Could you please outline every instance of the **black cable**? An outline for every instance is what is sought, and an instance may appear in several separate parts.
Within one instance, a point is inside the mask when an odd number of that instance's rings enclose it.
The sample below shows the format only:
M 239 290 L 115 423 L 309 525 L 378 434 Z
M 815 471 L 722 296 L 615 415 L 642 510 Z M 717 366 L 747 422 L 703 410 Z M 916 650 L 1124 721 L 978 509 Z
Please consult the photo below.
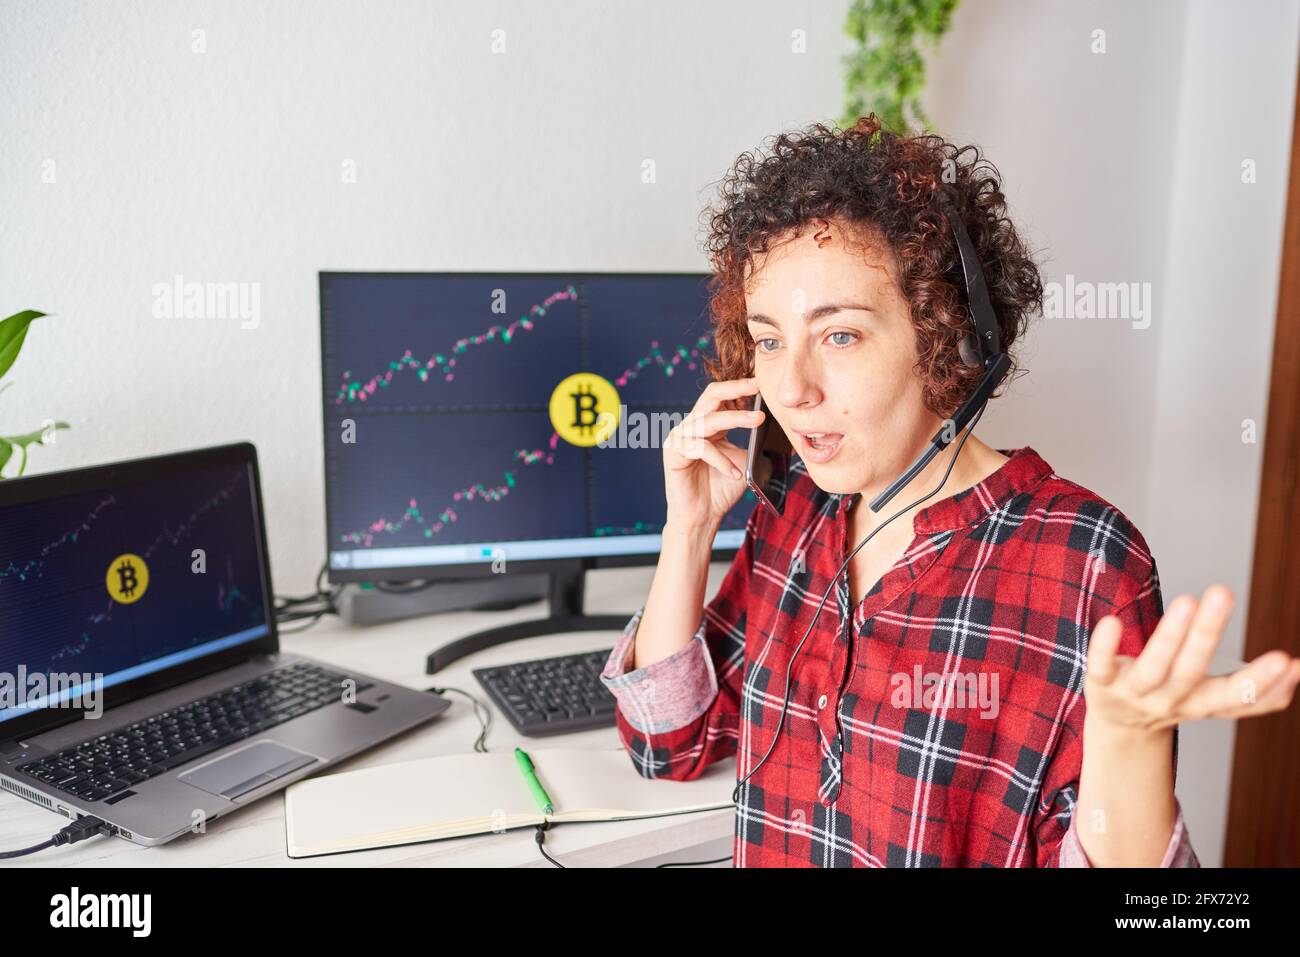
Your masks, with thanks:
M 327 596 L 320 594 L 313 594 L 313 595 L 294 597 L 278 597 L 275 607 L 277 611 L 281 611 L 301 605 L 319 601 L 327 601 Z
M 295 616 L 305 617 L 319 610 L 329 611 L 331 606 L 327 598 L 314 599 L 320 607 L 304 607 L 311 603 L 307 601 L 300 602 L 294 601 L 279 605 L 275 608 L 278 619 L 283 620 L 291 619 Z
M 293 629 L 279 629 L 279 634 L 292 634 L 304 631 L 315 625 L 323 616 L 338 613 L 336 602 L 336 590 L 332 588 L 326 589 L 322 584 L 329 563 L 322 563 L 315 580 L 316 592 L 310 595 L 281 597 L 275 604 L 275 612 L 277 624 L 281 624 L 306 620 L 306 624 Z M 309 608 L 300 607 L 314 602 L 319 603 L 319 607 Z
M 655 865 L 656 869 L 666 868 L 699 866 L 718 863 L 729 862 L 733 860 L 733 855 L 728 855 L 727 857 L 706 861 L 680 862 L 667 862 Z
M 112 834 L 112 827 L 101 819 L 91 816 L 85 816 L 73 821 L 47 840 L 35 845 L 17 850 L 0 852 L 0 859 L 11 859 L 31 854 L 46 848 L 74 844 L 99 834 Z
M 866 535 L 842 562 L 828 585 L 803 637 L 791 655 L 786 672 L 784 697 L 781 715 L 769 748 L 757 765 L 737 783 L 732 795 L 733 803 L 738 803 L 740 789 L 766 761 L 771 755 L 780 736 L 790 701 L 791 678 L 793 665 L 817 621 L 831 591 L 838 582 L 841 575 L 853 556 L 879 532 L 897 518 L 937 494 L 946 483 L 963 447 L 987 407 L 982 405 L 964 432 L 938 485 L 924 496 L 897 511 Z
M 46 848 L 57 846 L 53 837 L 40 843 L 26 848 L 10 851 L 0 852 L 0 859 L 11 859 L 31 854 Z
M 320 600 L 332 603 L 333 599 L 333 591 L 322 588 L 322 580 L 328 568 L 328 562 L 321 565 L 315 580 L 315 592 L 310 595 L 295 597 L 281 597 L 276 607 L 276 611 L 281 611 L 292 606 Z
M 327 606 L 322 608 L 294 610 L 290 612 L 285 612 L 277 615 L 277 622 L 282 623 L 288 623 L 305 618 L 317 617 L 329 613 L 330 609 Z
M 544 858 L 558 868 L 565 869 L 565 866 L 548 854 L 544 847 L 544 835 L 546 830 L 549 830 L 552 825 L 551 821 L 545 821 L 544 823 L 536 826 L 536 830 L 535 839 L 539 849 Z
M 322 564 L 316 577 L 314 593 L 300 596 L 280 596 L 275 603 L 276 621 L 280 624 L 310 619 L 305 625 L 287 630 L 281 629 L 280 634 L 291 634 L 304 631 L 312 627 L 325 615 L 338 614 L 336 588 L 324 588 L 323 579 L 328 569 L 328 562 Z M 372 587 L 383 593 L 399 595 L 420 592 L 440 582 L 436 579 L 396 585 L 383 581 L 372 583 Z M 319 603 L 319 607 L 303 608 L 314 603 Z
M 472 695 L 460 689 L 451 687 L 432 687 L 425 690 L 439 695 L 449 691 L 463 695 L 472 703 L 475 716 L 480 723 L 481 729 L 480 733 L 474 744 L 474 751 L 482 753 L 488 752 L 485 741 L 492 719 L 491 709 Z M 484 714 L 480 715 L 480 706 Z
M 614 817 L 565 823 L 610 823 L 634 820 L 641 820 L 718 810 L 717 808 L 706 808 L 650 814 Z M 565 867 L 548 854 L 543 847 L 544 839 L 544 832 L 557 826 L 557 822 L 548 819 L 541 825 L 535 825 L 535 840 L 545 858 L 558 867 Z M 693 862 L 672 862 L 656 865 L 656 868 L 681 866 L 682 867 L 716 863 L 732 860 L 731 856 L 714 860 Z
M 610 823 L 637 820 L 642 820 L 701 813 L 719 810 L 719 808 L 710 807 L 639 815 L 633 815 L 569 822 L 564 823 L 579 823 L 583 824 L 602 823 Z M 537 830 L 535 839 L 547 860 L 558 866 L 563 866 L 546 852 L 542 846 L 544 838 L 543 832 L 552 829 L 557 826 L 557 822 L 548 819 L 541 825 L 533 825 Z M 700 864 L 718 863 L 732 858 L 725 858 L 712 861 L 688 862 L 666 865 L 656 865 L 656 867 L 671 866 L 694 866 Z
M 308 614 L 294 617 L 283 620 L 290 621 L 296 621 L 305 618 L 311 619 L 306 624 L 293 628 L 277 628 L 278 635 L 289 635 L 305 631 L 318 623 L 321 617 L 332 612 L 327 609 L 323 609 L 312 614 Z

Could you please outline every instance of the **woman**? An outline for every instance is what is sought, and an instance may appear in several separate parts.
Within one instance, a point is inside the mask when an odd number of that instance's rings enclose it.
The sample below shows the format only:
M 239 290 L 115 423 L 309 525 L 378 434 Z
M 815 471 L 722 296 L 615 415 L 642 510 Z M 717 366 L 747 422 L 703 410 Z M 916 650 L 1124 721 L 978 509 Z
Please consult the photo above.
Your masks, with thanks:
M 1008 216 L 998 174 L 973 147 L 958 148 L 936 136 L 894 137 L 872 115 L 845 132 L 820 125 L 776 139 L 768 156 L 742 155 L 725 179 L 708 241 L 715 271 L 711 309 L 717 346 L 710 384 L 663 449 L 667 511 L 661 555 L 646 604 L 629 622 L 601 677 L 618 700 L 618 731 L 641 775 L 693 779 L 714 761 L 737 756 L 736 866 L 1198 866 L 1174 792 L 1178 721 L 1268 713 L 1290 705 L 1300 666 L 1282 651 L 1269 652 L 1233 676 L 1208 678 L 1205 671 L 1232 607 L 1226 587 L 1177 599 L 1164 617 L 1155 563 L 1140 532 L 1114 506 L 1055 472 L 1031 447 L 998 451 L 964 431 L 878 514 L 865 505 L 903 473 L 969 394 L 982 373 L 958 352 L 968 327 L 957 246 L 944 210 L 953 209 L 973 241 L 1000 326 L 1002 351 L 1011 352 L 1043 298 L 1039 273 Z M 722 518 L 744 493 L 744 452 L 725 438 L 728 430 L 755 428 L 768 413 L 794 446 L 773 458 L 767 488 L 781 514 L 755 507 L 733 564 L 708 608 L 703 603 L 712 540 Z M 756 392 L 768 411 L 751 412 Z

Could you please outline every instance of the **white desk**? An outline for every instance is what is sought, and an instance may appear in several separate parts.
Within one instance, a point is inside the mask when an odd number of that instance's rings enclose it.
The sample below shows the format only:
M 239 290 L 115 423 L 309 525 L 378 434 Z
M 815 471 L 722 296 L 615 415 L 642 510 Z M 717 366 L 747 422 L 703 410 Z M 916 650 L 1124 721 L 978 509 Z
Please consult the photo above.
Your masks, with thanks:
M 471 668 L 613 646 L 614 632 L 591 632 L 541 637 L 503 644 L 469 656 L 434 676 L 424 675 L 426 653 L 452 639 L 486 627 L 545 615 L 545 601 L 504 612 L 455 612 L 357 629 L 329 617 L 303 633 L 283 636 L 281 648 L 419 689 L 435 685 L 462 688 L 489 706 L 494 715 L 485 744 L 491 752 L 551 746 L 604 748 L 619 745 L 613 727 L 541 740 L 518 735 L 471 675 Z M 57 867 L 264 866 L 319 867 L 360 866 L 553 866 L 541 857 L 531 829 L 297 860 L 287 857 L 282 791 L 210 823 L 206 834 L 188 835 L 156 848 L 140 847 L 119 838 L 97 837 L 75 845 L 43 850 L 27 857 L 0 863 L 0 867 L 37 866 Z M 719 858 L 730 854 L 735 812 L 728 809 L 659 819 L 559 825 L 546 834 L 547 852 L 568 867 L 617 866 Z M 480 728 L 468 699 L 448 692 L 453 707 L 429 723 L 324 771 L 329 773 L 425 757 L 471 751 Z M 591 613 L 633 612 L 645 600 L 652 569 L 605 569 L 588 573 L 586 610 Z M 69 820 L 5 792 L 0 792 L 0 850 L 24 847 L 46 840 Z M 715 563 L 710 570 L 708 595 L 715 593 L 727 566 Z M 629 757 L 628 774 L 637 774 Z

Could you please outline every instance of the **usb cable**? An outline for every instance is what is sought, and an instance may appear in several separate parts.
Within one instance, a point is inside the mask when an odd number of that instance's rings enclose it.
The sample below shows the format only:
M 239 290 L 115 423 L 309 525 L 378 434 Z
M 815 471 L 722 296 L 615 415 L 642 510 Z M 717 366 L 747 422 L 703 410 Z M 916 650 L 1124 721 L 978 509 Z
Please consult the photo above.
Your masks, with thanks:
M 99 834 L 112 834 L 111 826 L 101 819 L 93 816 L 82 816 L 63 828 L 48 840 L 26 848 L 12 851 L 0 851 L 0 859 L 9 859 L 27 855 L 51 847 L 74 844 Z

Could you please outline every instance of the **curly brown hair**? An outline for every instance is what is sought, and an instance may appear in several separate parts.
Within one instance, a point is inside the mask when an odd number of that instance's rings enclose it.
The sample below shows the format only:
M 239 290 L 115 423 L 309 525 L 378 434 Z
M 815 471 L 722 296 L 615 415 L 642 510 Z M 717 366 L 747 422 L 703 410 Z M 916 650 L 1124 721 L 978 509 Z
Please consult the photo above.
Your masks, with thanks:
M 1011 347 L 1025 333 L 1031 315 L 1041 311 L 1043 291 L 1038 268 L 1008 215 L 999 172 L 973 145 L 959 147 L 932 133 L 900 137 L 883 129 L 874 112 L 843 131 L 820 124 L 774 137 L 769 155 L 743 152 L 721 182 L 719 206 L 705 210 L 709 231 L 706 248 L 715 270 L 709 285 L 716 354 L 705 359 L 705 369 L 715 380 L 752 376 L 754 344 L 746 326 L 745 277 L 756 256 L 768 251 L 775 238 L 818 221 L 838 220 L 868 241 L 884 241 L 897 261 L 900 291 L 909 304 L 919 349 L 917 366 L 927 408 L 940 418 L 949 418 L 977 382 L 982 370 L 965 366 L 958 354 L 958 341 L 970 329 L 960 288 L 960 258 L 939 198 L 945 192 L 962 219 L 979 256 L 992 304 L 1000 320 L 1002 349 L 1013 359 L 1012 375 L 1019 373 Z

